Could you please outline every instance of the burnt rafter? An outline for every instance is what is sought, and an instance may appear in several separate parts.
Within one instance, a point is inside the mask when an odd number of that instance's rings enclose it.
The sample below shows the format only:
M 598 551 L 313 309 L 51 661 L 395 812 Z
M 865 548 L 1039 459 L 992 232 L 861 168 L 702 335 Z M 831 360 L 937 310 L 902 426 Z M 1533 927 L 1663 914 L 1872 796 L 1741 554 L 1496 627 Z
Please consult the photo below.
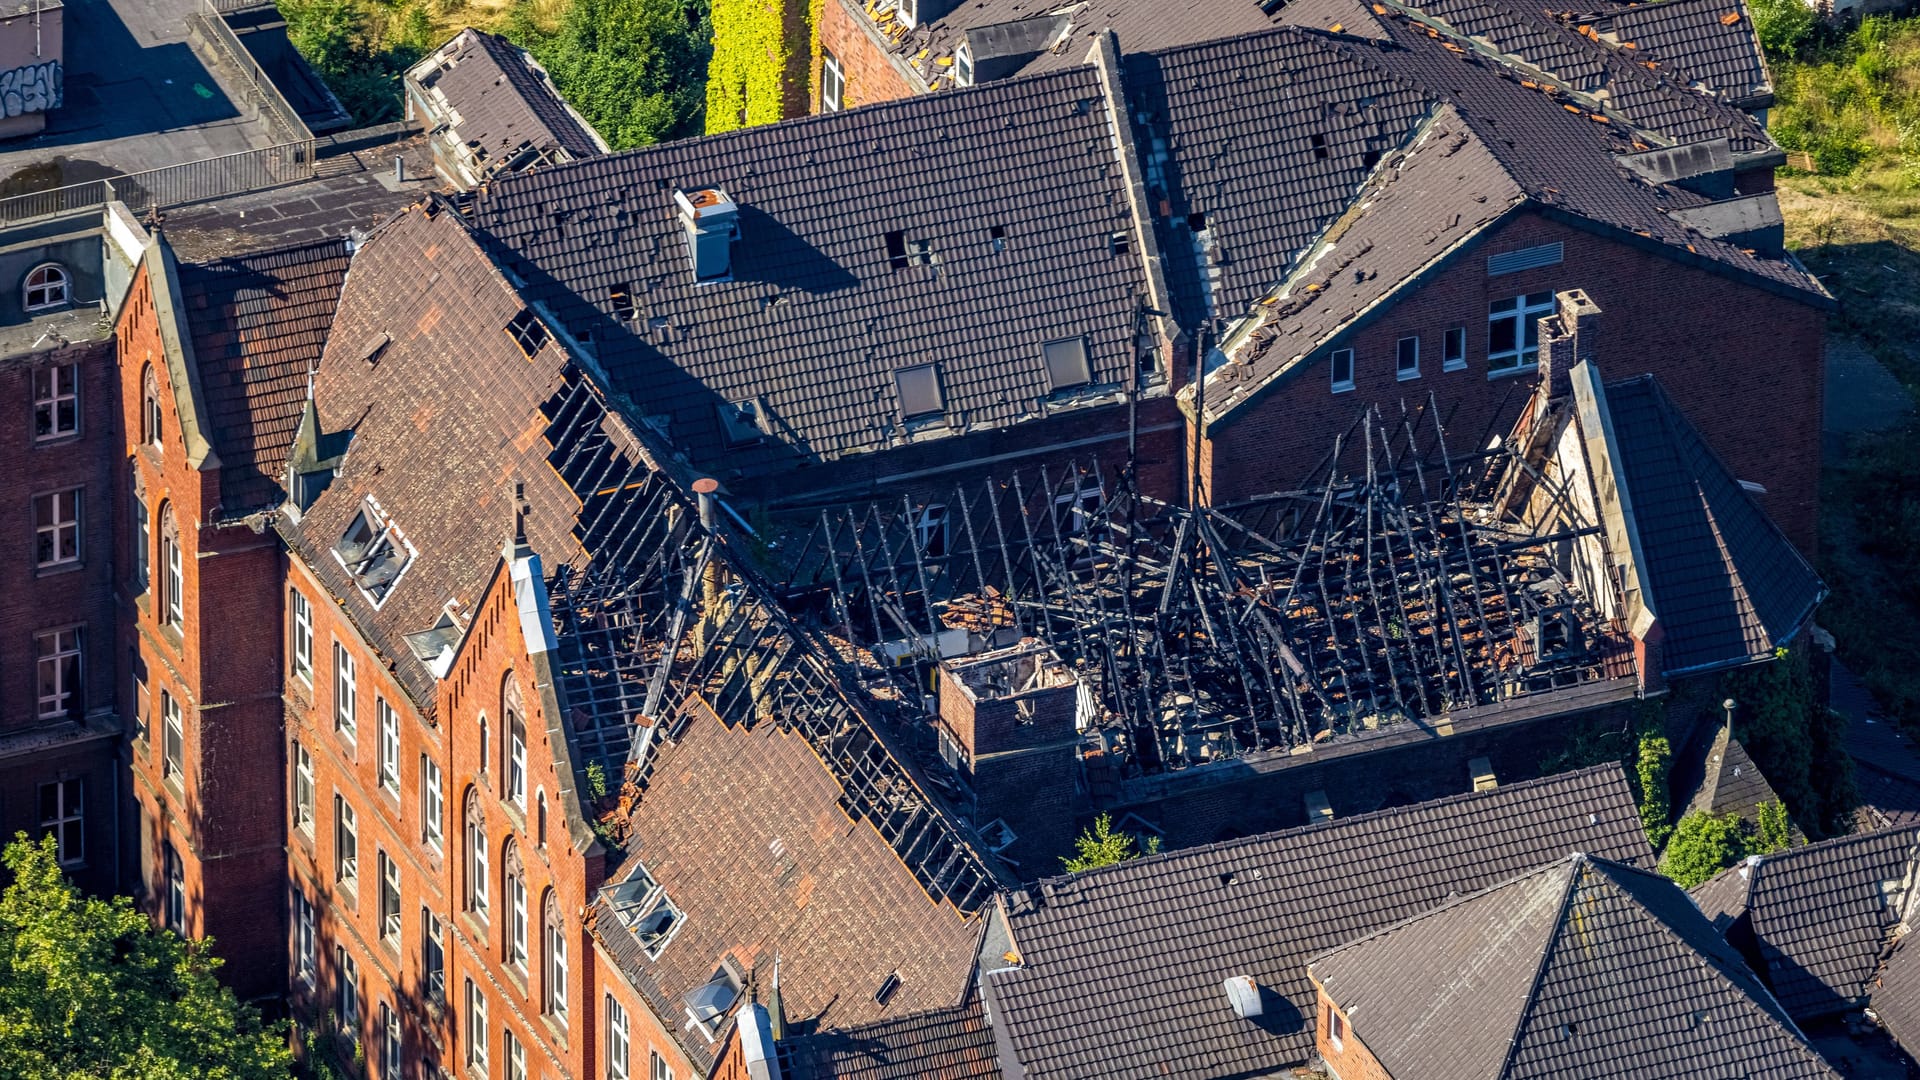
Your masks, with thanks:
M 1261 751 L 1281 751 L 1390 725 L 1432 723 L 1461 710 L 1632 672 L 1630 641 L 1556 559 L 1556 549 L 1600 530 L 1554 491 L 1551 531 L 1500 508 L 1519 477 L 1540 486 L 1539 471 L 1503 443 L 1468 453 L 1450 453 L 1432 403 L 1395 417 L 1367 409 L 1302 487 L 1220 507 L 1189 508 L 1162 503 L 1091 467 L 1010 475 L 917 503 L 843 506 L 823 511 L 806 534 L 783 538 L 782 606 L 902 671 L 954 652 L 1039 637 L 1070 662 L 1098 705 L 1092 736 L 1141 772 L 1175 768 Z

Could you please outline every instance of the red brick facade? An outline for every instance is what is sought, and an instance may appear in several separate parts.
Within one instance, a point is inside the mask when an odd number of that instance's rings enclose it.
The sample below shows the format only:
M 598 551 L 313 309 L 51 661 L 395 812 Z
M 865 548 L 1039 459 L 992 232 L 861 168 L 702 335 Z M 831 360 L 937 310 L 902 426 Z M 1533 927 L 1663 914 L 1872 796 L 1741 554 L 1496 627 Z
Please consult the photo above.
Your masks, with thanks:
M 1509 219 L 1480 244 L 1418 285 L 1371 322 L 1321 348 L 1301 368 L 1211 424 L 1203 462 L 1206 496 L 1216 504 L 1296 485 L 1326 457 L 1334 435 L 1348 427 L 1362 407 L 1373 404 L 1396 416 L 1401 406 L 1420 409 L 1432 393 L 1446 422 L 1449 450 L 1464 451 L 1502 433 L 1494 417 L 1504 401 L 1509 422 L 1532 384 L 1532 375 L 1488 376 L 1488 304 L 1521 295 L 1582 288 L 1602 310 L 1593 354 L 1609 380 L 1652 372 L 1737 477 L 1765 486 L 1764 507 L 1803 551 L 1814 547 L 1819 467 L 1825 313 L 1816 305 L 1530 211 Z M 1554 266 L 1489 278 L 1486 255 L 1558 241 L 1564 245 L 1564 261 Z M 1325 357 L 1332 348 L 1353 348 L 1355 389 L 1334 394 Z M 1396 342 L 1407 335 L 1420 337 L 1420 375 L 1406 381 L 1396 377 Z M 1466 327 L 1466 367 L 1442 371 L 1442 338 L 1449 327 Z
M 816 96 L 811 106 L 814 112 L 824 111 L 818 96 L 824 86 L 821 69 L 829 55 L 840 67 L 844 84 L 841 107 L 845 108 L 903 98 L 925 90 L 917 85 L 901 59 L 881 46 L 878 36 L 854 0 L 823 0 L 816 34 L 823 57 L 816 61 L 812 84 Z
M 1316 1049 L 1331 1075 L 1340 1080 L 1394 1080 L 1354 1033 L 1348 1019 L 1329 998 L 1318 981 L 1314 980 L 1316 996 Z

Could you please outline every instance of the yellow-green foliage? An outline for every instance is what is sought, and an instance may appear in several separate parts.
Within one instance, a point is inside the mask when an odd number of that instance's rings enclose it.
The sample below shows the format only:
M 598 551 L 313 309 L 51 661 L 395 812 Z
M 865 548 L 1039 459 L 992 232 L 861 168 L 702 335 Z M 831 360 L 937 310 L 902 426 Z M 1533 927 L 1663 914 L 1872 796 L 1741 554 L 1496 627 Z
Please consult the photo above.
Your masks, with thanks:
M 1784 148 L 1806 152 L 1822 176 L 1855 176 L 1881 186 L 1908 188 L 1920 185 L 1920 19 L 1871 16 L 1847 34 L 1815 34 L 1795 45 L 1792 57 L 1775 56 L 1772 62 L 1778 103 L 1769 120 L 1772 133 Z
M 705 116 L 708 135 L 778 121 L 784 117 L 790 93 L 797 103 L 803 99 L 809 70 L 801 66 L 812 52 L 809 48 L 811 13 L 798 10 L 806 0 L 712 0 L 713 49 L 708 74 Z

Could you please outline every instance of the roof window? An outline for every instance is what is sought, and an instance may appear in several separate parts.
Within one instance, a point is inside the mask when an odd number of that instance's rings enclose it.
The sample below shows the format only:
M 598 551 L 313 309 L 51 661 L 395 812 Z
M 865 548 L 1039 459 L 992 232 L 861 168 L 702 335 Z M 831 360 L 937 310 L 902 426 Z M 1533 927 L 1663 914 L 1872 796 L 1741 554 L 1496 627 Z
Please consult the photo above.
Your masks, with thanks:
M 334 555 L 376 609 L 382 604 L 413 559 L 415 552 L 409 541 L 372 498 L 368 497 L 335 546 Z
M 522 309 L 505 327 L 506 332 L 516 343 L 527 359 L 532 360 L 549 339 L 548 331 L 531 309 Z
M 625 322 L 633 321 L 638 317 L 632 294 L 632 286 L 626 282 L 615 286 L 610 291 L 609 298 L 615 319 Z
M 383 357 L 391 342 L 391 336 L 385 332 L 380 332 L 369 339 L 363 344 L 360 351 L 363 361 L 370 367 L 376 366 Z
M 726 960 L 713 974 L 708 982 L 683 996 L 690 1027 L 696 1027 L 710 1043 L 715 1041 L 716 1033 L 727 1015 L 739 999 L 743 981 L 731 960 Z
M 1310 141 L 1315 159 L 1326 159 L 1331 155 L 1327 139 L 1324 134 L 1316 132 L 1310 135 Z
M 1007 246 L 1007 231 L 1004 225 L 995 224 L 989 229 L 991 249 L 996 253 L 1004 251 Z
M 767 432 L 764 417 L 765 410 L 761 399 L 757 398 L 742 402 L 717 405 L 728 446 L 740 446 L 758 442 Z
M 904 231 L 891 231 L 885 234 L 886 252 L 893 270 L 900 270 L 919 265 L 937 265 L 939 260 L 934 254 L 929 239 L 908 237 Z
M 1044 343 L 1043 354 L 1051 389 L 1057 391 L 1083 386 L 1092 381 L 1086 346 L 1084 337 L 1078 336 Z
M 940 384 L 937 364 L 923 364 L 897 370 L 894 374 L 903 419 L 910 420 L 934 416 L 944 412 L 944 398 Z
M 626 880 L 603 890 L 607 903 L 622 926 L 634 935 L 649 959 L 657 959 L 683 921 L 683 915 L 671 902 L 643 865 L 637 865 L 634 873 Z

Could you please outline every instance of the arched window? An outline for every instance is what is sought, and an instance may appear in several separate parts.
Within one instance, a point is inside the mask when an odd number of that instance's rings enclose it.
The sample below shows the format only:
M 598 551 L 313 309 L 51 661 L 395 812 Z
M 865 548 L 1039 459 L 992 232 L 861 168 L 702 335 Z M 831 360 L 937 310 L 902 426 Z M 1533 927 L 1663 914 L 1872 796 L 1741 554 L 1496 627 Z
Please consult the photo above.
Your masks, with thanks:
M 477 790 L 470 788 L 465 798 L 463 812 L 465 836 L 466 892 L 464 897 L 466 910 L 483 922 L 487 919 L 488 899 L 488 844 L 483 812 Z
M 503 714 L 504 743 L 502 768 L 503 786 L 503 797 L 524 813 L 526 808 L 527 770 L 526 730 L 516 682 L 510 671 L 503 682 L 501 710 Z
M 504 916 L 502 956 L 506 966 L 524 976 L 527 970 L 528 924 L 527 894 L 524 866 L 516 843 L 510 838 L 505 844 L 502 861 L 503 904 Z
M 47 310 L 66 305 L 69 301 L 69 276 L 63 267 L 56 263 L 46 263 L 34 268 L 26 277 L 24 285 L 24 307 L 29 312 Z
M 163 624 L 179 628 L 183 626 L 184 597 L 183 571 L 184 563 L 176 521 L 169 504 L 163 504 L 160 513 L 160 534 L 162 587 L 160 615 Z
M 152 364 L 144 366 L 142 376 L 141 441 L 157 448 L 161 442 L 163 427 L 158 380 Z
M 568 1006 L 568 959 L 566 929 L 554 892 L 549 888 L 544 895 L 542 907 L 543 923 L 543 988 L 545 1012 L 564 1028 L 566 1023 Z

